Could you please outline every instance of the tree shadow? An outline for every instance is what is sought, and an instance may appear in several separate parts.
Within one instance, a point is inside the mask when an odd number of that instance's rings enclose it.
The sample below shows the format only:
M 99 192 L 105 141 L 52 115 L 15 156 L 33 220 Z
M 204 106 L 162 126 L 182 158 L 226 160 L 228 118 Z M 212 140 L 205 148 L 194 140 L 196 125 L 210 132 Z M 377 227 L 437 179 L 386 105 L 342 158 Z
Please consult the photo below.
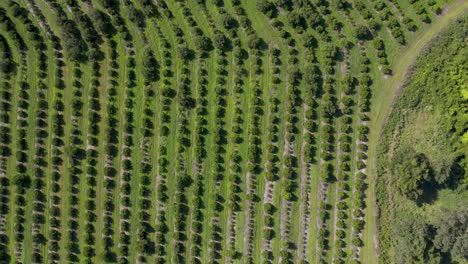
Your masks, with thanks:
M 421 186 L 422 191 L 423 191 L 421 195 L 417 200 L 416 202 L 419 207 L 423 204 L 433 204 L 438 198 L 438 194 L 439 190 L 438 185 L 434 181 L 430 181 L 428 182 L 427 182 Z
M 463 179 L 465 174 L 466 174 L 465 169 L 460 165 L 459 160 L 455 160 L 450 167 L 449 172 L 449 176 L 445 184 L 444 183 L 444 187 L 454 190 L 458 188 L 460 183 Z

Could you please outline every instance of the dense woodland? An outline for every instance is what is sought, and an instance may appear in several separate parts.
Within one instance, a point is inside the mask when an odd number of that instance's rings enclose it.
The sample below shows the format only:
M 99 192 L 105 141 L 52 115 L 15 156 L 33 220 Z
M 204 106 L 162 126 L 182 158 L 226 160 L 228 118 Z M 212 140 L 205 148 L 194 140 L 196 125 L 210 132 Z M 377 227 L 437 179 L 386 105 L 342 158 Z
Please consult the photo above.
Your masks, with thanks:
M 376 177 L 369 168 L 370 135 L 375 91 L 392 76 L 399 54 L 435 21 L 464 1 L 431 0 L 139 0 L 1 0 L 0 8 L 0 263 L 375 263 L 378 257 L 383 263 L 411 259 L 417 252 L 421 262 L 438 257 L 464 258 L 466 235 L 446 244 L 445 237 L 466 218 L 462 210 L 452 216 L 447 229 L 437 228 L 442 223 L 400 222 L 402 235 L 395 245 L 388 241 L 394 229 L 386 221 L 393 219 L 383 213 L 381 240 L 377 240 L 377 210 L 372 192 Z M 459 164 L 458 171 L 467 170 L 463 154 L 450 155 L 435 165 L 433 155 L 399 148 L 403 155 L 391 156 L 391 172 L 400 175 L 394 190 L 416 207 L 428 202 L 423 186 L 433 183 L 454 190 L 465 184 L 446 168 L 447 164 Z M 458 135 L 465 132 L 466 119 L 457 117 L 464 105 L 451 89 L 452 118 L 441 131 Z M 453 78 L 432 84 L 463 83 L 463 69 L 455 67 L 447 70 Z M 454 135 L 448 153 L 462 153 L 466 134 L 459 143 Z M 391 255 L 391 247 L 404 247 L 409 243 L 419 247 L 412 252 L 408 246 L 397 256 Z M 379 188 L 378 201 L 393 201 Z M 460 61 L 450 60 L 456 65 L 467 65 Z M 444 70 L 440 61 L 434 67 Z M 432 237 L 434 227 L 440 232 Z

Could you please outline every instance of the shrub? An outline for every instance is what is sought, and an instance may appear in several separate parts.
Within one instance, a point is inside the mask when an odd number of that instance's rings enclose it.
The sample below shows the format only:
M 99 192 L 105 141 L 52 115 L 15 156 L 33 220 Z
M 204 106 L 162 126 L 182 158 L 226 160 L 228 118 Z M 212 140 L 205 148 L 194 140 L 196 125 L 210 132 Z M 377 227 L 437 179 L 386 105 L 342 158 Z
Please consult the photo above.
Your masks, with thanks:
M 142 63 L 143 69 L 142 73 L 145 79 L 150 82 L 155 81 L 159 78 L 158 74 L 159 76 L 158 70 L 159 66 L 156 60 L 152 51 L 148 48 L 144 50 Z

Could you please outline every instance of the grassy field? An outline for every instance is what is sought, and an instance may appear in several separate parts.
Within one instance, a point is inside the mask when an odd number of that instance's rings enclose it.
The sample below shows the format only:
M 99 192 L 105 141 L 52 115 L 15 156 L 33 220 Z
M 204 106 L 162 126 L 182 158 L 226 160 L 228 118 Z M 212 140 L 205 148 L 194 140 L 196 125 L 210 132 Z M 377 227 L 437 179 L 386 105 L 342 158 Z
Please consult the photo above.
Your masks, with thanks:
M 0 179 L 2 196 L 0 218 L 0 263 L 371 263 L 375 263 L 378 256 L 374 187 L 376 147 L 382 126 L 408 69 L 427 42 L 468 7 L 464 1 L 439 1 L 411 3 L 407 0 L 387 1 L 330 1 L 299 1 L 292 4 L 242 0 L 201 1 L 19 0 L 0 1 L 1 83 L 2 100 Z M 8 67 L 10 62 L 16 65 L 16 71 Z

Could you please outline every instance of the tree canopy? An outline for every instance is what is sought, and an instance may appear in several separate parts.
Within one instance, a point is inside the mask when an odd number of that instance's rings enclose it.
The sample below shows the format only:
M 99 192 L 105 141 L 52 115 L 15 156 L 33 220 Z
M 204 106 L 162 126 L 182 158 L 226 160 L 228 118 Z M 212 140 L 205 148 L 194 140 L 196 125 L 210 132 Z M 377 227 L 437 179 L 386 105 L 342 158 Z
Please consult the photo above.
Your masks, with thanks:
M 396 152 L 393 156 L 391 163 L 392 174 L 396 179 L 396 186 L 401 193 L 403 195 L 412 200 L 417 200 L 423 193 L 423 185 L 432 180 L 432 174 L 429 162 L 424 154 L 415 152 L 412 148 L 402 148 Z
M 451 253 L 453 257 L 468 260 L 468 209 L 464 208 L 459 208 L 461 209 L 452 210 L 448 212 L 445 212 L 440 216 L 435 225 L 437 229 L 434 239 L 434 245 L 442 252 L 447 253 Z

